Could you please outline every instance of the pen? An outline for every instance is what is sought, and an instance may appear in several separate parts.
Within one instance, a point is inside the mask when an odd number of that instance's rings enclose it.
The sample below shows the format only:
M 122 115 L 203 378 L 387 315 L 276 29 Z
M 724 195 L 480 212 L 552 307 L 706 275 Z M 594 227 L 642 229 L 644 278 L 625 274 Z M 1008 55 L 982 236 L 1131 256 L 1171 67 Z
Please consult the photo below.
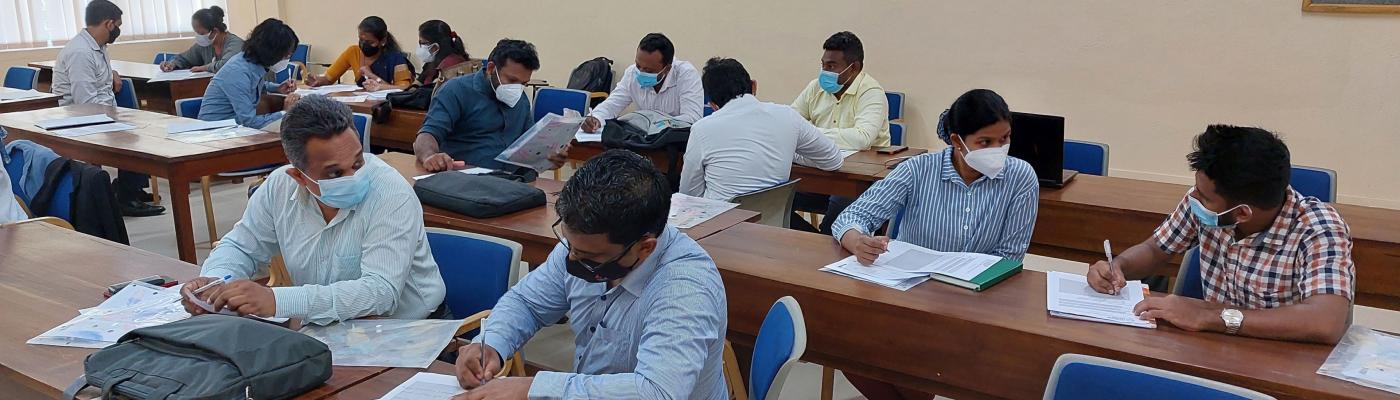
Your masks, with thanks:
M 199 294 L 215 286 L 223 284 L 232 279 L 232 275 L 227 275 L 217 279 L 197 289 L 192 292 L 194 294 Z
M 485 335 L 485 319 L 483 319 L 481 328 L 480 337 L 480 350 L 481 356 L 480 361 L 483 378 L 481 383 L 483 384 L 490 379 L 490 374 L 486 369 L 485 352 L 486 344 L 484 339 Z
M 1103 244 L 1104 253 L 1106 257 L 1110 271 L 1114 268 L 1113 262 L 1114 258 L 1112 252 L 1110 241 L 1106 239 Z M 1114 288 L 1110 294 L 1117 295 L 1118 289 Z

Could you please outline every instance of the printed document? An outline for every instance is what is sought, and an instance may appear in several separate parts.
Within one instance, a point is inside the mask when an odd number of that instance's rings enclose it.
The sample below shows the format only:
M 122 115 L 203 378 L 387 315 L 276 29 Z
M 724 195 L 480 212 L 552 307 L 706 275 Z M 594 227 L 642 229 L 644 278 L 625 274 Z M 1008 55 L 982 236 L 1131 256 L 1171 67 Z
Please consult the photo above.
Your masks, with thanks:
M 673 193 L 671 197 L 671 206 L 668 217 L 668 223 L 680 229 L 690 229 L 738 206 L 739 204 L 691 196 L 679 193 Z
M 1133 312 L 1135 306 L 1144 299 L 1147 293 L 1147 287 L 1138 281 L 1128 281 L 1126 286 L 1116 295 L 1099 293 L 1089 286 L 1086 276 L 1053 271 L 1046 274 L 1047 284 L 1047 309 L 1052 316 L 1145 328 L 1156 328 L 1155 322 L 1140 319 Z
M 110 123 L 69 128 L 51 131 L 53 135 L 64 137 L 76 137 L 89 135 L 93 134 L 135 130 L 136 126 L 119 122 L 117 123 Z
M 199 78 L 207 77 L 211 77 L 215 74 L 208 72 L 193 72 L 189 70 L 173 70 L 171 71 L 158 73 L 146 82 L 151 82 L 174 81 Z
M 1001 258 L 989 255 L 976 253 L 939 252 L 897 240 L 891 240 L 888 245 L 887 252 L 881 255 L 870 265 L 861 265 L 853 255 L 823 268 L 820 270 L 838 274 L 901 290 L 905 290 L 926 280 L 932 275 L 936 274 L 969 281 L 999 262 Z
M 539 172 L 544 172 L 554 167 L 548 158 L 568 145 L 574 138 L 584 119 L 574 110 L 566 109 L 564 116 L 551 113 L 545 116 L 496 157 L 495 160 L 505 163 L 534 169 Z
M 448 400 L 458 394 L 465 392 L 459 385 L 455 376 L 425 372 L 419 372 L 381 398 L 381 400 Z
M 114 122 L 116 121 L 104 113 L 91 115 L 53 119 L 37 122 L 36 126 L 42 129 L 51 131 L 59 129 L 81 126 L 102 124 Z

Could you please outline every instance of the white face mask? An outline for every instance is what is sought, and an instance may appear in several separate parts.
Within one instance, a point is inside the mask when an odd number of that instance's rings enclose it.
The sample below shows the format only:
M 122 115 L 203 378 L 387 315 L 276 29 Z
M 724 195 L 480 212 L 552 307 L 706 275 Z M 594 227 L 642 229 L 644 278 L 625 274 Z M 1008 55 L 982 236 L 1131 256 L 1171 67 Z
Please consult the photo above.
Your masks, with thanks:
M 269 71 L 273 73 L 279 73 L 288 68 L 290 64 L 290 59 L 283 59 L 270 67 Z
M 423 45 L 420 44 L 418 48 L 416 49 L 415 54 L 422 62 L 427 63 L 433 61 L 434 56 L 434 52 L 430 51 L 433 44 Z
M 1009 144 L 998 147 L 991 147 L 968 152 L 968 145 L 958 136 L 964 150 L 964 161 L 975 170 L 990 178 L 995 177 L 1002 172 L 1006 164 L 1009 151 Z
M 499 72 L 497 69 L 496 78 L 498 85 L 494 91 L 496 98 L 509 107 L 515 107 L 523 95 L 524 84 L 501 84 L 499 77 Z
M 196 35 L 194 39 L 197 46 L 203 47 L 207 47 L 213 44 L 213 33 L 211 32 L 206 34 L 200 35 Z

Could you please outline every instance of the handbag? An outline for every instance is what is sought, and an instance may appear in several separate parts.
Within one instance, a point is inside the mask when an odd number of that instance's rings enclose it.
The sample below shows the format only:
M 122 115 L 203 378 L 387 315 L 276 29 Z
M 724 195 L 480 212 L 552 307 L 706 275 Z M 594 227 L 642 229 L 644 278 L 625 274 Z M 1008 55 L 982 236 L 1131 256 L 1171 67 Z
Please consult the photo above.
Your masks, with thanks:
M 414 190 L 422 203 L 455 212 L 475 218 L 491 218 L 546 205 L 546 196 L 542 190 L 516 179 L 485 175 L 471 175 L 460 173 L 438 173 L 415 182 Z

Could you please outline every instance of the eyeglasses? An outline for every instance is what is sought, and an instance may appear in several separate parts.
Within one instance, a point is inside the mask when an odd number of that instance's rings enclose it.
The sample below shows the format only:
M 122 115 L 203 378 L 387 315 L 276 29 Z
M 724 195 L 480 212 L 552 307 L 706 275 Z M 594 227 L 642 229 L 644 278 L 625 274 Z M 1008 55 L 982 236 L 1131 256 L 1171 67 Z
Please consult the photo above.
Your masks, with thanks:
M 640 238 L 634 240 L 624 247 L 621 253 L 609 260 L 601 263 L 591 261 L 580 258 L 575 261 L 587 268 L 588 270 L 596 272 L 599 267 L 603 265 L 616 262 L 629 252 L 636 243 L 640 242 Z M 556 238 L 564 247 L 569 254 L 572 254 L 572 250 L 569 244 L 562 236 L 559 230 L 559 226 L 562 222 L 562 217 L 552 225 L 551 229 Z

